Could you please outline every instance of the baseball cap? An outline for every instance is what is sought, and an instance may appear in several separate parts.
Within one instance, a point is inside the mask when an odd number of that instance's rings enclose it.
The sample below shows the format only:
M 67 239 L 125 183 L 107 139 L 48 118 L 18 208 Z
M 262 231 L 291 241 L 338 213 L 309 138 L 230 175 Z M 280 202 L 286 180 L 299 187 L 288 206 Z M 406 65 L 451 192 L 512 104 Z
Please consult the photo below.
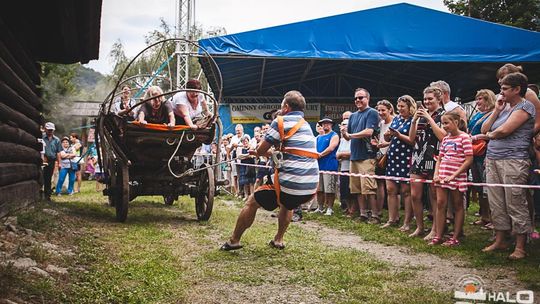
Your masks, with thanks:
M 330 123 L 334 124 L 334 122 L 331 118 L 327 117 L 325 117 L 317 122 L 321 125 L 324 123 Z
M 45 129 L 48 130 L 55 130 L 55 126 L 54 123 L 50 122 L 47 122 L 45 125 Z

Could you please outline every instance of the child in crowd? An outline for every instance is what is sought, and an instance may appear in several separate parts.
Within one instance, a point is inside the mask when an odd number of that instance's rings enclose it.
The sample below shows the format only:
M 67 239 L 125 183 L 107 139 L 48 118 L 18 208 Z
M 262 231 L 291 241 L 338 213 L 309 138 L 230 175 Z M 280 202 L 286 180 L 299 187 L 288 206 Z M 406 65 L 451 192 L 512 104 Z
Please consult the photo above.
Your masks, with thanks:
M 87 175 L 88 173 L 88 180 L 92 180 L 94 178 L 95 168 L 94 169 L 95 156 L 91 155 L 87 157 L 85 172 Z
M 62 189 L 66 176 L 69 176 L 68 189 L 68 194 L 73 196 L 74 190 L 74 184 L 76 177 L 75 173 L 77 169 L 75 163 L 71 160 L 76 157 L 76 155 L 73 149 L 73 146 L 70 145 L 70 141 L 68 137 L 63 137 L 61 141 L 62 149 L 59 153 L 59 162 L 60 170 L 59 175 L 58 182 L 56 186 L 56 195 L 60 197 Z
M 453 205 L 455 214 L 454 230 L 453 235 L 450 239 L 443 243 L 444 246 L 456 246 L 460 244 L 458 237 L 462 235 L 464 215 L 463 193 L 467 191 L 467 186 L 461 183 L 467 182 L 467 171 L 473 160 L 472 142 L 470 137 L 465 131 L 465 123 L 460 117 L 458 113 L 452 112 L 447 112 L 442 117 L 442 126 L 448 135 L 441 141 L 439 157 L 436 166 L 433 180 L 436 184 L 437 190 L 436 235 L 428 244 L 433 245 L 441 244 L 444 230 L 447 199 L 450 194 L 450 199 Z
M 96 191 L 98 192 L 102 191 L 103 187 L 102 183 L 101 182 L 103 181 L 104 175 L 103 171 L 96 157 L 94 156 L 92 157 L 94 164 L 93 162 L 94 168 L 94 175 L 96 182 Z

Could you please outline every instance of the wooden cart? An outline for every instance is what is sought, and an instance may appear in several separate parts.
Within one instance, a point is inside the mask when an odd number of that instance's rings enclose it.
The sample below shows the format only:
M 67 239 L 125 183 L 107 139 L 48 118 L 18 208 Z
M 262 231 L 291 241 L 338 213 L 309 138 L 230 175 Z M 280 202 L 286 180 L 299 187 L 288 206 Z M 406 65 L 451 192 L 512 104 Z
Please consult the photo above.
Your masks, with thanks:
M 180 195 L 189 195 L 195 199 L 195 207 L 198 220 L 208 220 L 212 212 L 214 196 L 218 182 L 216 178 L 217 167 L 204 162 L 200 168 L 193 168 L 192 158 L 197 148 L 204 144 L 210 144 L 216 137 L 221 138 L 221 125 L 217 113 L 220 91 L 216 100 L 212 95 L 202 91 L 198 91 L 206 96 L 207 101 L 213 102 L 213 116 L 209 118 L 195 131 L 186 126 L 176 126 L 173 130 L 163 125 L 143 125 L 136 122 L 131 122 L 110 111 L 112 101 L 122 82 L 119 81 L 115 89 L 103 104 L 96 125 L 98 151 L 98 160 L 103 169 L 106 188 L 103 192 L 109 199 L 109 203 L 116 208 L 116 220 L 123 222 L 127 219 L 129 202 L 138 196 L 162 195 L 166 204 L 171 205 Z M 179 89 L 162 94 L 168 98 L 180 91 L 191 91 L 187 89 Z M 219 162 L 219 144 L 216 161 Z M 219 75 L 213 75 L 214 79 L 221 79 Z M 216 64 L 214 71 L 219 71 Z M 140 103 L 146 102 L 142 99 Z

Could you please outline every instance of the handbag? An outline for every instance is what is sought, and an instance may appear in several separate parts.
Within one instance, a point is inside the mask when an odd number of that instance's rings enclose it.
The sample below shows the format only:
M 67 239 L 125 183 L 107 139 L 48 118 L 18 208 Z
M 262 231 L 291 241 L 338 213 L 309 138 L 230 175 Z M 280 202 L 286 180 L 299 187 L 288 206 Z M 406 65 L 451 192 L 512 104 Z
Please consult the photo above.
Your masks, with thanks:
M 71 170 L 77 171 L 79 168 L 79 166 L 77 162 L 70 161 L 70 166 Z
M 487 141 L 483 140 L 477 140 L 472 143 L 473 156 L 482 156 L 486 153 L 487 149 Z
M 376 166 L 381 169 L 385 169 L 387 165 L 387 154 L 385 154 L 380 157 L 377 158 Z
M 486 153 L 487 149 L 487 141 L 483 140 L 477 140 L 472 143 L 473 155 L 474 156 L 482 156 Z M 482 124 L 491 114 L 491 112 L 489 112 L 485 114 L 478 120 L 476 122 L 471 128 L 470 126 L 470 130 L 473 130 L 478 124 Z

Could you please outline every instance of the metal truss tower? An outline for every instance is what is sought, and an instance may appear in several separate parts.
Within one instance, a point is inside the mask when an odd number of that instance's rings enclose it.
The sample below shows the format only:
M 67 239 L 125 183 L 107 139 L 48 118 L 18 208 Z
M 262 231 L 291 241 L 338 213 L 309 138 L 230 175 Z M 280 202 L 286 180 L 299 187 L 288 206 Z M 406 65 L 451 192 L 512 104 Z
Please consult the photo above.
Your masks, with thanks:
M 176 38 L 181 38 L 189 40 L 194 39 L 193 35 L 195 20 L 195 0 L 177 0 L 177 15 Z M 185 87 L 186 83 L 189 78 L 189 62 L 191 51 L 191 46 L 186 42 L 180 41 L 176 43 L 176 49 L 175 51 L 177 59 L 176 80 L 176 89 Z

